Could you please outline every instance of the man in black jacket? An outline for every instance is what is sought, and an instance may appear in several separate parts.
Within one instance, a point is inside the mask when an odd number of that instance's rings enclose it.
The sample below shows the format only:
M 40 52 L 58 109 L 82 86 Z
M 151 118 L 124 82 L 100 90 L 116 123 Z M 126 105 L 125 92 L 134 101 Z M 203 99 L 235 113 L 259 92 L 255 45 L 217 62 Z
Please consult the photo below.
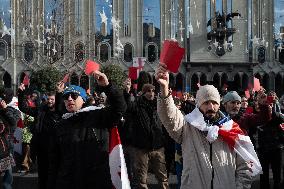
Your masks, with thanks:
M 35 127 L 32 132 L 33 136 L 32 141 L 32 149 L 34 154 L 37 158 L 38 172 L 38 189 L 47 189 L 48 163 L 48 155 L 49 141 L 52 134 L 55 130 L 55 124 L 59 119 L 62 113 L 55 109 L 55 100 L 56 92 L 47 92 L 47 103 L 41 106 L 32 107 L 28 106 L 26 97 L 25 92 L 25 87 L 22 83 L 19 88 L 18 93 L 19 109 L 24 113 L 35 118 Z
M 62 118 L 56 126 L 56 134 L 51 142 L 49 153 L 50 161 L 48 180 L 48 189 L 92 189 L 97 188 L 108 189 L 112 189 L 112 185 L 110 172 L 108 151 L 104 150 L 100 142 L 98 140 L 94 128 L 110 128 L 119 122 L 126 109 L 126 105 L 122 93 L 117 90 L 113 85 L 109 84 L 106 75 L 98 71 L 93 74 L 102 90 L 107 95 L 109 106 L 102 108 L 92 106 L 84 107 L 87 98 L 86 91 L 82 88 L 78 86 L 72 85 L 65 89 L 62 96 L 66 108 L 68 112 L 62 116 Z
M 132 151 L 133 173 L 133 188 L 137 188 L 142 189 L 147 188 L 147 179 L 148 165 L 150 164 L 153 171 L 159 183 L 159 188 L 169 188 L 167 176 L 166 164 L 164 150 L 164 134 L 162 129 L 162 125 L 158 117 L 156 109 L 157 105 L 157 102 L 155 98 L 155 87 L 150 84 L 144 84 L 142 88 L 142 95 L 136 98 L 137 99 L 133 102 L 130 101 L 130 95 L 126 96 L 127 106 L 128 112 L 132 112 L 132 117 L 134 121 L 132 131 L 133 133 L 131 142 L 133 147 Z

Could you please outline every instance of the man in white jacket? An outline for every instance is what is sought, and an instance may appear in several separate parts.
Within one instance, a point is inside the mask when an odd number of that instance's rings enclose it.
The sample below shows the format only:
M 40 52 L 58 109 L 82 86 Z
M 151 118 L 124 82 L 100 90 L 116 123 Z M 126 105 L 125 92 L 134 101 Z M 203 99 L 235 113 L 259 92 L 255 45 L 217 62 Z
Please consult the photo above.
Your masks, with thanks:
M 161 93 L 159 98 L 157 108 L 158 114 L 164 126 L 174 140 L 182 145 L 183 169 L 181 183 L 181 189 L 246 189 L 250 188 L 252 179 L 251 173 L 252 173 L 251 167 L 231 148 L 229 146 L 220 136 L 208 136 L 212 133 L 210 128 L 216 128 L 215 125 L 221 125 L 226 117 L 219 111 L 220 103 L 220 96 L 218 91 L 214 86 L 210 85 L 201 86 L 196 95 L 196 107 L 192 112 L 185 116 L 175 107 L 173 99 L 168 89 L 169 79 L 166 65 L 162 63 L 158 66 L 156 73 L 156 79 L 160 85 Z M 234 128 L 239 126 L 234 123 Z

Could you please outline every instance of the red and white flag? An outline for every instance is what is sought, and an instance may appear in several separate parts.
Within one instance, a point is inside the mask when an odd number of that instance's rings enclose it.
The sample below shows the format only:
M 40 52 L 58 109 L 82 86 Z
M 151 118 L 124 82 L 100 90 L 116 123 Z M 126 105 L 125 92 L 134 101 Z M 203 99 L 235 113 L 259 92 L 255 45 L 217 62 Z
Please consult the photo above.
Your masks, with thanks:
M 146 59 L 145 57 L 137 57 L 133 58 L 133 65 L 131 66 L 136 67 L 140 67 L 138 68 L 143 69 L 144 65 L 145 65 Z
M 190 114 L 185 115 L 185 120 L 192 126 L 202 131 L 207 131 L 207 139 L 210 143 L 214 142 L 219 136 L 230 146 L 228 147 L 232 148 L 247 164 L 252 177 L 262 172 L 262 168 L 259 160 L 249 136 L 246 136 L 237 123 L 232 120 L 228 120 L 220 125 L 213 125 L 208 127 L 204 119 L 203 115 L 197 107 Z
M 109 161 L 110 170 L 112 183 L 115 189 L 130 189 L 130 183 L 128 178 L 127 169 L 124 156 L 120 138 L 117 127 L 115 127 L 111 129 L 110 134 L 110 139 L 109 144 L 110 148 Z
M 218 132 L 219 134 L 226 143 L 239 155 L 244 159 L 248 166 L 250 170 L 252 176 L 254 176 L 262 172 L 262 168 L 257 155 L 254 149 L 254 147 L 251 141 L 249 136 L 245 135 L 243 131 L 241 129 L 238 124 L 231 120 L 222 125 L 219 130 Z

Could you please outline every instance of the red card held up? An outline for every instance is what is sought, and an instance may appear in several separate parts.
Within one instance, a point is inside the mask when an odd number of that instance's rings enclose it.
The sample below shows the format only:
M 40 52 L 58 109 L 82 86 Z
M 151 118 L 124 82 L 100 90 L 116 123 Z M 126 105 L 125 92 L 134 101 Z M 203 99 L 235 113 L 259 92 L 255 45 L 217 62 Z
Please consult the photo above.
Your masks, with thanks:
M 22 83 L 26 86 L 28 86 L 30 84 L 30 80 L 28 75 L 26 73 L 25 75 Z
M 175 41 L 165 40 L 160 55 L 160 62 L 161 62 L 167 65 L 168 70 L 174 73 L 177 73 L 182 59 L 184 55 L 185 51 L 185 49 L 180 47 L 179 46 L 178 42 Z
M 139 75 L 138 71 L 140 71 L 138 69 L 140 68 L 136 67 L 129 67 L 129 78 L 133 80 L 137 80 L 138 78 L 138 73 Z
M 98 71 L 100 69 L 100 65 L 97 63 L 91 60 L 87 60 L 86 63 L 85 70 L 85 74 L 88 75 L 92 74 L 94 71 Z
M 254 89 L 255 91 L 259 91 L 261 88 L 261 87 L 259 79 L 254 77 Z
M 247 99 L 250 98 L 250 94 L 249 90 L 245 90 L 245 96 Z

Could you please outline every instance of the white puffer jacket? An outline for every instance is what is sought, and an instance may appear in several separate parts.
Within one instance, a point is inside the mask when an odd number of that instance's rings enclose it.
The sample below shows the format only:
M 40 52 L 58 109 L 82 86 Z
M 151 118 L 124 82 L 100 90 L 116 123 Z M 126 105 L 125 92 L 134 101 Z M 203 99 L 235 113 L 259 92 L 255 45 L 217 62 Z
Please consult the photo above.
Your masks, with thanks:
M 223 140 L 219 138 L 211 144 L 211 154 L 210 151 L 210 143 L 208 142 L 204 133 L 194 127 L 190 126 L 185 120 L 183 115 L 180 110 L 177 109 L 171 96 L 165 99 L 158 98 L 157 110 L 160 119 L 171 137 L 177 142 L 182 144 L 183 169 L 181 183 L 181 189 L 210 189 L 211 187 L 212 173 L 214 168 L 213 189 L 249 189 L 251 185 L 252 177 L 250 176 L 248 167 L 244 160 L 231 149 L 229 147 Z

